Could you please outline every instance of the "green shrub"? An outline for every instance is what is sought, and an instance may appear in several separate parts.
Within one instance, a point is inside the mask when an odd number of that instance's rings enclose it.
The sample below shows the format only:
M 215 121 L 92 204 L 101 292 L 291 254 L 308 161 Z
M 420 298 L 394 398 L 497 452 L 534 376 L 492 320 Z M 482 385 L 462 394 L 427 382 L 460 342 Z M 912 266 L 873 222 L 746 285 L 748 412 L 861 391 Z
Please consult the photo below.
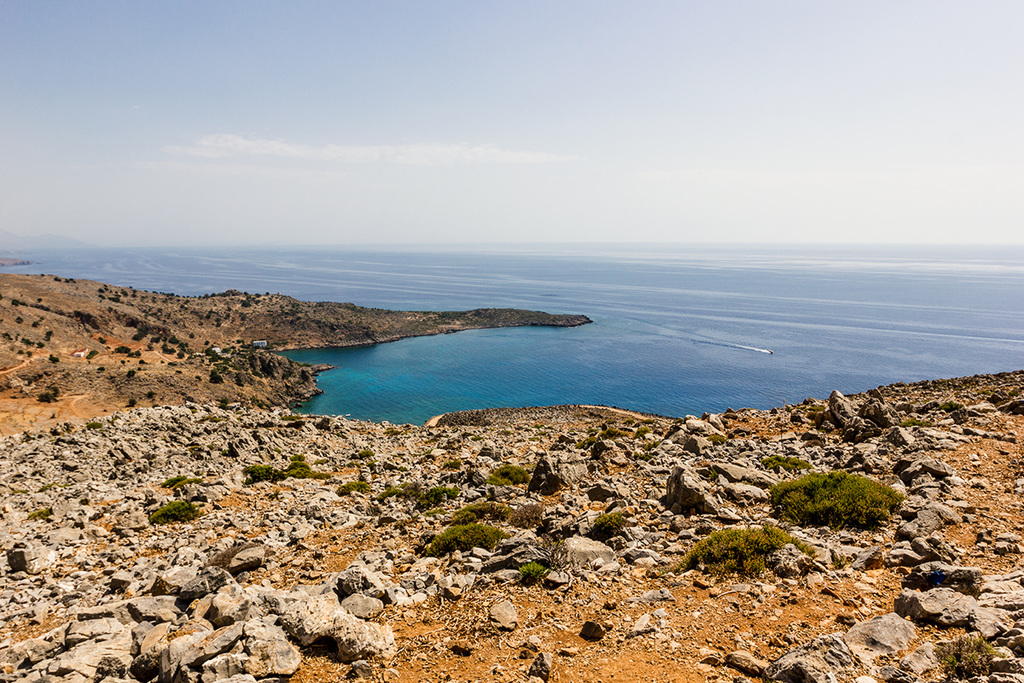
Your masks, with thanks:
M 30 513 L 27 517 L 28 520 L 37 521 L 42 521 L 47 519 L 52 516 L 53 512 L 52 507 L 45 507 L 47 508 L 42 508 Z
M 295 456 L 289 464 L 284 473 L 285 478 L 308 479 L 326 479 L 332 476 L 328 473 L 313 471 L 310 467 L 304 460 L 304 456 Z
M 586 449 L 594 445 L 597 441 L 597 437 L 592 435 L 585 438 L 575 443 L 575 448 L 580 449 Z
M 642 426 L 637 428 L 633 435 L 633 439 L 639 439 L 644 437 L 652 431 L 648 426 Z
M 496 486 L 506 486 L 524 484 L 530 480 L 530 475 L 528 471 L 521 467 L 509 464 L 503 464 L 491 473 L 486 482 Z
M 493 501 L 483 501 L 470 504 L 465 506 L 453 514 L 451 520 L 451 524 L 456 525 L 463 525 L 476 522 L 484 519 L 488 519 L 498 521 L 507 521 L 513 512 L 507 505 Z
M 358 459 L 372 459 L 375 455 L 373 450 L 369 449 L 363 449 L 357 453 L 355 457 Z
M 465 552 L 477 547 L 493 550 L 499 541 L 508 537 L 506 533 L 492 526 L 475 523 L 451 526 L 436 536 L 427 547 L 426 552 L 428 556 L 439 557 L 449 554 L 457 550 Z
M 176 522 L 182 522 L 194 520 L 201 515 L 201 509 L 190 502 L 180 501 L 173 501 L 163 506 L 150 515 L 149 520 L 151 524 L 166 524 Z
M 624 528 L 626 521 L 623 515 L 618 512 L 602 514 L 595 520 L 593 527 L 595 535 L 606 538 L 613 536 Z
M 242 483 L 249 485 L 263 481 L 279 482 L 287 478 L 306 479 L 328 479 L 332 475 L 328 473 L 313 471 L 306 462 L 303 455 L 295 455 L 291 460 L 287 468 L 282 471 L 270 465 L 252 465 L 244 471 L 248 478 Z
M 520 578 L 523 583 L 528 585 L 533 584 L 543 579 L 550 571 L 547 567 L 537 562 L 532 561 L 519 568 Z
M 166 480 L 159 485 L 163 488 L 175 489 L 186 484 L 201 483 L 203 479 L 197 478 L 191 478 L 182 475 L 180 476 L 173 477 Z
M 389 486 L 377 496 L 378 502 L 382 502 L 391 497 L 398 496 L 405 496 L 405 492 L 401 487 Z
M 451 487 L 433 487 L 418 497 L 417 502 L 417 506 L 421 509 L 427 509 L 436 507 L 446 500 L 457 498 L 461 492 L 459 489 Z
M 597 437 L 600 440 L 607 440 L 605 439 L 613 440 L 616 438 L 629 435 L 628 433 L 623 431 L 616 428 L 607 428 L 601 432 Z
M 251 485 L 258 482 L 269 481 L 274 482 L 283 480 L 285 476 L 283 472 L 272 466 L 268 465 L 254 465 L 247 468 L 245 472 L 248 478 L 244 481 L 244 485 Z
M 801 470 L 812 469 L 812 465 L 801 458 L 772 455 L 761 460 L 762 466 L 767 469 L 774 469 L 778 467 L 788 471 L 797 471 Z
M 724 435 L 718 434 L 712 434 L 707 437 L 710 442 L 714 444 L 722 444 L 726 443 L 727 439 Z
M 908 418 L 901 421 L 900 426 L 905 427 L 930 427 L 932 426 L 931 422 L 923 420 L 916 418 Z
M 100 429 L 104 426 L 101 422 L 93 421 L 85 424 L 86 429 L 93 430 Z
M 442 464 L 442 469 L 455 470 L 461 469 L 463 464 L 461 460 L 457 459 L 451 459 Z
M 690 570 L 702 565 L 706 572 L 721 575 L 734 573 L 746 576 L 759 576 L 765 569 L 766 558 L 783 546 L 791 543 L 807 554 L 811 554 L 810 549 L 782 530 L 770 525 L 754 529 L 726 529 L 717 531 L 698 542 L 685 557 L 682 563 L 683 568 Z
M 812 473 L 795 480 L 778 484 L 770 489 L 772 503 L 781 518 L 800 525 L 827 525 L 835 529 L 850 527 L 872 529 L 890 516 L 903 500 L 903 496 L 888 486 L 862 476 L 837 471 L 826 474 Z
M 351 481 L 353 482 L 348 482 L 340 486 L 337 490 L 337 494 L 340 496 L 345 496 L 354 492 L 363 493 L 368 493 L 370 490 L 370 486 L 367 482 L 361 481 Z
M 938 645 L 935 653 L 941 663 L 943 672 L 949 680 L 965 680 L 978 676 L 986 676 L 991 673 L 992 663 L 995 658 L 1000 657 L 999 653 L 980 635 L 973 636 L 963 635 L 952 641 Z
M 942 403 L 938 406 L 938 410 L 949 413 L 963 408 L 965 406 L 955 401 L 950 400 Z

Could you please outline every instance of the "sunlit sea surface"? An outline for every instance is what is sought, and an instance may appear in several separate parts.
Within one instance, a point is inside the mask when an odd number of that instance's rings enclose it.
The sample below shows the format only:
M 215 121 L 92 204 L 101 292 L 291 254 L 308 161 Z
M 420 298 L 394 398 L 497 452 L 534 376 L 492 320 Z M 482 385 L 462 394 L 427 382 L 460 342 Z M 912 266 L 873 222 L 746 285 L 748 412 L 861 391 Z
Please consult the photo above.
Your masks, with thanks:
M 42 272 L 188 296 L 233 289 L 404 310 L 462 310 L 480 307 L 513 307 L 588 315 L 595 324 L 569 329 L 529 328 L 471 331 L 362 348 L 288 352 L 295 360 L 336 366 L 319 377 L 323 394 L 306 403 L 302 410 L 396 423 L 421 423 L 437 413 L 476 408 L 562 404 L 605 404 L 673 416 L 749 406 L 765 408 L 828 395 L 834 388 L 850 394 L 887 383 L 1024 369 L 1024 250 L 1020 248 L 823 247 L 819 248 L 652 245 L 581 246 L 560 245 L 539 247 L 437 247 L 379 248 L 97 249 L 24 253 L 35 264 L 4 269 L 8 272 Z

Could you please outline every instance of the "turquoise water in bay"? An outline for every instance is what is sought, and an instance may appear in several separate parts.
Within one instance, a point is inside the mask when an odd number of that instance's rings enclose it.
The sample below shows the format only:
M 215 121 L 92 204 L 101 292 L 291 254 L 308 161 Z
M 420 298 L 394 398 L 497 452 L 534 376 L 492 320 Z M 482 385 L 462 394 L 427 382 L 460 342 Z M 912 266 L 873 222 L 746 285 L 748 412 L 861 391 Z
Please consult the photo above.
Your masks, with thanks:
M 286 354 L 298 360 L 336 366 L 319 377 L 324 394 L 308 402 L 301 410 L 400 423 L 420 423 L 440 412 L 487 407 L 597 403 L 675 416 L 747 406 L 764 408 L 826 395 L 834 388 L 851 394 L 886 383 L 1024 369 L 1024 248 L 729 247 L 666 245 L 567 246 L 542 247 L 253 249 L 206 250 L 110 249 L 26 253 L 36 264 L 7 271 L 44 272 L 190 296 L 234 288 L 252 292 L 277 291 L 307 300 L 349 301 L 364 306 L 412 310 L 457 310 L 497 306 L 589 315 L 595 323 L 578 328 L 519 328 L 475 331 L 413 339 L 366 348 L 292 351 Z

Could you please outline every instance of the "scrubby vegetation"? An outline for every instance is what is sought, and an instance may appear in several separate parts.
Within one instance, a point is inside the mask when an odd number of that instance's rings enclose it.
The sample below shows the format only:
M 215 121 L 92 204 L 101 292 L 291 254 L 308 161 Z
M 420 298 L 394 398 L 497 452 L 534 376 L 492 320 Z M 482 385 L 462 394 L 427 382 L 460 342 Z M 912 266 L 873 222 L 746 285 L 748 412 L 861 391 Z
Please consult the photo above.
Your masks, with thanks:
M 700 567 L 706 572 L 721 575 L 734 573 L 749 577 L 757 576 L 764 572 L 767 558 L 774 552 L 788 544 L 793 544 L 805 553 L 810 554 L 810 549 L 786 532 L 772 525 L 765 525 L 761 528 L 749 529 L 725 529 L 717 531 L 701 540 L 685 557 L 681 567 L 688 570 Z
M 537 562 L 529 562 L 519 568 L 521 582 L 528 585 L 533 584 L 543 579 L 551 570 Z
M 993 660 L 1001 655 L 990 645 L 982 635 L 962 635 L 952 641 L 939 644 L 936 648 L 936 655 L 941 663 L 943 672 L 949 680 L 966 680 L 979 676 L 986 676 L 991 673 Z
M 447 555 L 457 550 L 465 552 L 477 546 L 492 551 L 499 541 L 508 537 L 508 534 L 493 526 L 472 523 L 468 524 L 451 526 L 436 536 L 427 547 L 426 555 L 436 557 Z
M 531 529 L 538 527 L 542 520 L 544 508 L 540 503 L 530 503 L 521 506 L 511 513 L 508 519 L 509 524 L 518 528 Z
M 595 521 L 593 526 L 595 535 L 601 538 L 609 538 L 616 534 L 624 528 L 626 521 L 623 515 L 618 512 L 601 514 Z
M 772 503 L 781 519 L 805 526 L 815 526 L 826 525 L 834 529 L 849 527 L 872 529 L 887 519 L 903 500 L 903 496 L 892 488 L 866 477 L 837 471 L 826 474 L 811 473 L 793 481 L 783 482 L 772 487 L 770 491 Z
M 161 507 L 150 515 L 149 520 L 151 524 L 166 524 L 176 522 L 181 522 L 190 521 L 199 517 L 202 513 L 201 509 L 190 502 L 180 501 L 173 501 Z
M 332 475 L 328 473 L 313 471 L 305 461 L 304 455 L 297 455 L 291 459 L 287 468 L 283 471 L 269 465 L 253 465 L 245 470 L 246 478 L 243 485 L 250 485 L 263 481 L 277 482 L 288 478 L 305 479 L 328 479 Z
M 512 514 L 512 510 L 507 505 L 493 501 L 481 501 L 463 507 L 452 515 L 451 521 L 452 525 L 462 525 L 480 521 L 485 519 L 497 521 L 507 521 Z
M 489 484 L 497 486 L 507 486 L 523 484 L 527 483 L 530 479 L 530 475 L 528 471 L 521 467 L 509 464 L 503 464 L 491 473 L 487 480 Z
M 805 460 L 797 457 L 789 457 L 773 455 L 762 459 L 761 464 L 766 469 L 770 469 L 781 468 L 788 471 L 795 471 L 812 469 L 812 465 Z
M 383 502 L 392 497 L 400 497 L 416 501 L 416 507 L 422 510 L 433 509 L 446 500 L 457 498 L 461 492 L 458 488 L 438 486 L 423 492 L 421 485 L 416 482 L 407 482 L 398 486 L 389 486 L 377 496 L 377 502 Z
M 353 482 L 348 482 L 340 486 L 337 490 L 337 494 L 340 496 L 345 496 L 355 492 L 360 493 L 368 493 L 370 490 L 370 486 L 367 482 L 361 481 L 351 481 Z
M 163 488 L 175 489 L 184 485 L 196 483 L 201 483 L 203 479 L 197 478 L 192 478 L 182 475 L 173 477 L 166 480 L 159 485 Z
M 432 488 L 421 494 L 417 498 L 417 506 L 421 509 L 427 509 L 436 507 L 446 500 L 457 498 L 460 494 L 459 488 L 438 486 Z
M 27 519 L 33 521 L 42 521 L 47 519 L 53 514 L 52 507 L 45 507 L 37 510 L 31 513 L 27 517 Z

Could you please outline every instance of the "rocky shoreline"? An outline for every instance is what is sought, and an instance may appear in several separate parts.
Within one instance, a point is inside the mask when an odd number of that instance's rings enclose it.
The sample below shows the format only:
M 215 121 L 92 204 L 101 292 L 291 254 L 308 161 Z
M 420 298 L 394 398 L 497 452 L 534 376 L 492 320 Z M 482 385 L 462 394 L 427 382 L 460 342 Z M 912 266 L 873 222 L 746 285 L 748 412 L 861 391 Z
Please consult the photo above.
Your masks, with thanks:
M 70 420 L 82 423 L 122 408 L 198 402 L 236 403 L 261 408 L 288 405 L 317 394 L 316 371 L 272 352 L 287 349 L 365 346 L 414 337 L 476 329 L 530 326 L 575 327 L 592 322 L 586 316 L 491 308 L 457 312 L 382 310 L 335 302 L 305 302 L 279 294 L 232 291 L 189 297 L 56 276 L 0 274 L 0 433 L 15 433 L 34 425 L 50 425 Z
M 1024 371 L 882 387 L 862 395 L 830 397 L 765 411 L 747 409 L 673 419 L 590 405 L 456 413 L 434 426 L 395 425 L 200 404 L 136 408 L 77 425 L 68 423 L 4 438 L 0 451 L 0 681 L 260 681 L 369 680 L 626 681 L 918 681 L 944 675 L 938 653 L 970 632 L 995 651 L 979 681 L 1024 681 L 1024 570 L 1021 555 Z M 775 487 L 802 475 L 779 464 L 800 461 L 816 472 L 866 477 L 900 494 L 895 514 L 868 529 L 788 522 L 771 499 Z M 718 532 L 760 529 L 768 524 L 794 539 L 767 556 L 763 572 L 745 576 L 686 566 L 695 548 Z M 446 552 L 441 543 L 473 518 L 499 535 Z M 201 516 L 164 523 L 170 511 L 195 507 Z

